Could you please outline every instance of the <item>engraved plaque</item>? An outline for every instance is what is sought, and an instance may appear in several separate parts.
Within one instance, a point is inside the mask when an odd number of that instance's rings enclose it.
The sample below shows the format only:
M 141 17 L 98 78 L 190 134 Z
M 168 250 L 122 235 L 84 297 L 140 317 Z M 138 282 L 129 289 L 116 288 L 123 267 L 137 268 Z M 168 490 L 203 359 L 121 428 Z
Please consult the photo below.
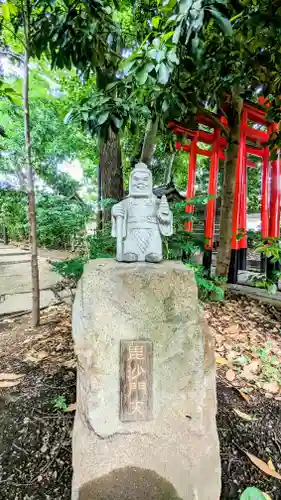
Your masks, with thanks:
M 153 419 L 152 375 L 153 361 L 153 345 L 152 341 L 133 340 L 135 341 L 121 341 L 120 352 L 121 365 L 120 368 L 120 420 L 124 422 L 135 421 L 144 421 Z

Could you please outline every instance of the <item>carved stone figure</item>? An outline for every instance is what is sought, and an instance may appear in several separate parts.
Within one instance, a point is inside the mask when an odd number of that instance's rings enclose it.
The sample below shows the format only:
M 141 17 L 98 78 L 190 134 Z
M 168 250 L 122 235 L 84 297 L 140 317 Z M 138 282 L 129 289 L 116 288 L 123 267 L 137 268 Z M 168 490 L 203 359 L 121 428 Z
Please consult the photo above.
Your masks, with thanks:
M 172 235 L 173 231 L 173 217 L 165 195 L 159 201 L 152 191 L 152 175 L 147 166 L 143 162 L 136 165 L 131 174 L 129 188 L 129 196 L 120 202 L 114 205 L 112 209 L 112 236 L 117 239 L 117 261 L 124 262 L 132 262 L 143 261 L 155 263 L 162 261 L 162 244 L 161 235 L 166 236 Z

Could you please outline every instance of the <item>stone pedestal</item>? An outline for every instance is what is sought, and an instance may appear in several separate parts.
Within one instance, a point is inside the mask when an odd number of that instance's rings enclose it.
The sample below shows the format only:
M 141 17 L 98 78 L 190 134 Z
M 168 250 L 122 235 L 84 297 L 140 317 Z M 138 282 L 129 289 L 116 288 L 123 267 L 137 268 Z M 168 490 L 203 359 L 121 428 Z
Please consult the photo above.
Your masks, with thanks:
M 73 313 L 73 336 L 78 362 L 77 405 L 73 436 L 73 485 L 72 500 L 220 500 L 220 469 L 219 446 L 216 428 L 215 361 L 209 332 L 198 307 L 197 290 L 192 272 L 181 263 L 166 261 L 161 264 L 121 264 L 109 259 L 90 261 L 86 266 L 76 294 Z M 139 380 L 139 406 L 136 412 L 136 380 Z M 146 362 L 142 345 L 146 350 Z

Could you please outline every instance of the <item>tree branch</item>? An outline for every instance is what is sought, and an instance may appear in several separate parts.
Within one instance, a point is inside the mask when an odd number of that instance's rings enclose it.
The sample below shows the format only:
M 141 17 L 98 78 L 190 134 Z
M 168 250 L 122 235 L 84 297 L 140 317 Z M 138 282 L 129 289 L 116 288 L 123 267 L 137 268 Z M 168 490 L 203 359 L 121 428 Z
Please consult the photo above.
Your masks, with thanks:
M 14 30 L 13 30 L 6 25 L 7 24 L 2 24 L 3 27 L 8 31 L 22 44 L 24 48 L 26 48 L 25 44 L 21 38 L 17 36 L 17 35 Z

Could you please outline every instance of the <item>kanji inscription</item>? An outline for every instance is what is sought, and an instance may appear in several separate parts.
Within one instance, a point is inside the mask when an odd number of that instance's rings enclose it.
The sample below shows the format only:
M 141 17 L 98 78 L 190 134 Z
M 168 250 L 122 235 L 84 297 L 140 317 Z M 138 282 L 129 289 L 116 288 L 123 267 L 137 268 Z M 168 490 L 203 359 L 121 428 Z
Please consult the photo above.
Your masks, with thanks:
M 121 341 L 121 356 L 120 379 L 120 420 L 124 422 L 129 421 L 143 421 L 153 419 L 152 376 L 153 354 L 153 345 L 151 341 L 133 340 L 135 341 Z

